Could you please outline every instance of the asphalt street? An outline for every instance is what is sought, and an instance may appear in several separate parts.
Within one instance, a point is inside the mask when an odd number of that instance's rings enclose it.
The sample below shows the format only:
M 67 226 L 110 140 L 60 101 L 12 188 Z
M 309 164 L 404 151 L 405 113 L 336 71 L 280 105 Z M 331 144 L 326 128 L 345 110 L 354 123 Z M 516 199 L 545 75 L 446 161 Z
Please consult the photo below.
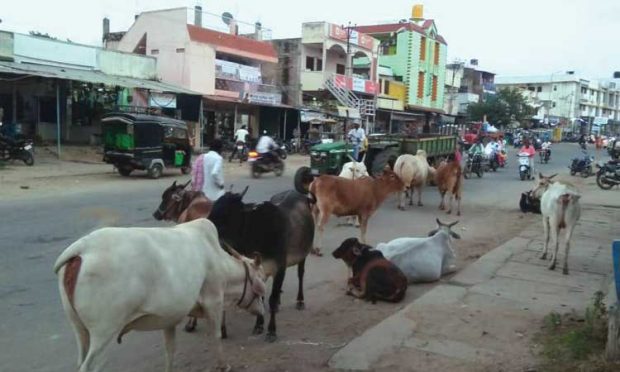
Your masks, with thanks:
M 151 215 L 159 203 L 161 192 L 174 178 L 183 181 L 188 177 L 169 177 L 154 181 L 145 179 L 128 181 L 121 187 L 108 185 L 104 182 L 87 190 L 61 193 L 53 196 L 0 202 L 0 367 L 0 371 L 69 371 L 75 369 L 76 349 L 73 334 L 63 313 L 59 298 L 57 278 L 52 271 L 52 266 L 59 253 L 75 240 L 100 226 L 155 226 L 167 224 L 154 221 Z M 517 208 L 519 193 L 530 188 L 531 184 L 517 180 L 516 149 L 510 149 L 509 166 L 504 169 L 465 181 L 462 226 L 472 232 L 477 227 L 467 223 L 467 213 L 492 214 L 492 211 Z M 434 227 L 433 221 L 436 216 L 451 220 L 437 210 L 439 198 L 435 189 L 430 187 L 424 193 L 425 207 L 412 207 L 406 212 L 396 211 L 396 197 L 390 197 L 371 221 L 368 235 L 371 244 L 399 237 L 425 233 Z M 163 364 L 161 337 L 159 333 L 132 333 L 123 340 L 123 346 L 113 345 L 109 351 L 111 370 L 142 371 L 159 370 Z M 337 289 L 326 293 L 325 288 L 344 278 L 345 268 L 327 254 L 323 258 L 311 257 L 307 265 L 306 296 L 308 305 L 317 307 L 342 295 Z M 226 182 L 234 184 L 237 191 L 249 184 L 248 201 L 266 201 L 272 194 L 292 188 L 292 169 L 278 179 L 270 174 L 256 181 L 245 175 L 230 177 Z M 566 173 L 570 157 L 578 153 L 576 144 L 555 145 L 550 164 L 536 166 L 545 173 L 558 172 Z M 357 235 L 358 231 L 350 227 L 337 227 L 333 217 L 326 231 L 325 240 L 328 254 L 343 238 Z M 282 312 L 292 311 L 297 280 L 294 268 L 290 268 L 285 281 Z M 231 320 L 233 331 L 249 333 L 252 322 L 249 316 L 240 315 Z M 177 350 L 182 350 L 189 343 L 196 342 L 194 336 L 179 334 Z M 413 290 L 408 294 L 407 301 L 413 300 L 419 293 Z M 287 329 L 281 327 L 278 332 L 285 338 Z

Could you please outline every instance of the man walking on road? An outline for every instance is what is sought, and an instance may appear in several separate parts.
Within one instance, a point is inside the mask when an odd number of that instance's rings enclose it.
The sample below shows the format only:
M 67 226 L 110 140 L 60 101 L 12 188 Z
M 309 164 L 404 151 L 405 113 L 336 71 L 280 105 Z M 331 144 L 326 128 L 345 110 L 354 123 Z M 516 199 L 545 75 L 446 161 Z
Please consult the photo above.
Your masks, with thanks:
M 195 191 L 202 191 L 208 199 L 215 201 L 224 194 L 223 159 L 221 155 L 222 147 L 222 142 L 217 139 L 212 142 L 209 153 L 199 155 L 192 166 L 192 189 Z
M 350 130 L 347 137 L 349 141 L 353 144 L 353 158 L 357 161 L 359 161 L 359 154 L 361 146 L 366 136 L 364 130 L 361 128 L 359 123 L 354 123 L 354 128 Z

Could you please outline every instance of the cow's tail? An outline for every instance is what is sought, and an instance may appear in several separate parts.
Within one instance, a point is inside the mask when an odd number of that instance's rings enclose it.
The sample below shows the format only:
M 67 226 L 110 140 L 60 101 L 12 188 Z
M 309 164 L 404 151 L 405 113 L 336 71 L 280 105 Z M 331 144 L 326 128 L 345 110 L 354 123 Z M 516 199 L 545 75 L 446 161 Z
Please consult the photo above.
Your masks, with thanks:
M 567 227 L 566 224 L 566 211 L 570 203 L 574 203 L 578 201 L 580 197 L 580 195 L 570 193 L 566 193 L 559 196 L 558 202 L 560 205 L 560 220 L 558 226 L 558 228 L 562 229 Z
M 309 204 L 310 209 L 311 209 L 316 205 L 317 201 L 317 199 L 315 195 L 312 191 L 308 191 L 307 196 L 308 206 Z
M 76 338 L 81 345 L 82 354 L 81 359 L 89 347 L 89 333 L 87 329 L 76 310 L 74 300 L 76 287 L 78 283 L 78 279 L 83 260 L 80 255 L 82 246 L 82 242 L 76 242 L 65 250 L 58 258 L 54 266 L 54 272 L 59 275 L 59 290 L 63 307 L 67 316 L 71 322 Z

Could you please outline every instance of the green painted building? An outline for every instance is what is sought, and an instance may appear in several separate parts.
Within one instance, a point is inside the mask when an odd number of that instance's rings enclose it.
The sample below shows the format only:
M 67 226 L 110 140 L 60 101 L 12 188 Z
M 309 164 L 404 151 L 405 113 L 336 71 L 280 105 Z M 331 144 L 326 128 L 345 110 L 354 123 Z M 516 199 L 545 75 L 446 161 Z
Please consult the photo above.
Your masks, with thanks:
M 407 88 L 405 105 L 408 111 L 431 113 L 443 113 L 445 70 L 447 55 L 447 44 L 443 37 L 438 34 L 434 20 L 421 20 L 402 23 L 361 26 L 355 27 L 358 31 L 372 36 L 381 42 L 380 46 L 379 65 L 391 68 L 396 79 L 402 81 Z

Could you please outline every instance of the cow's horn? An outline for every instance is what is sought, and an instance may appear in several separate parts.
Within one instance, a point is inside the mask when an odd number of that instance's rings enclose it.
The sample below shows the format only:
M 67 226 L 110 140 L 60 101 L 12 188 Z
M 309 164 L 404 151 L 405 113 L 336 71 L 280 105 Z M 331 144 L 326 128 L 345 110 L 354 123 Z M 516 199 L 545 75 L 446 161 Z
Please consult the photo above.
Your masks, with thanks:
M 176 182 L 178 181 L 175 180 L 172 185 L 172 187 L 176 186 Z
M 248 187 L 247 185 L 241 194 L 240 193 L 241 197 L 242 198 L 243 198 L 247 192 L 249 188 L 249 184 Z
M 191 182 L 191 179 L 189 180 L 184 184 L 183 189 L 187 188 Z
M 365 161 L 366 156 L 366 152 L 365 152 L 361 160 L 361 163 L 364 163 Z
M 349 154 L 347 154 L 347 156 L 351 161 L 356 162 L 356 160 Z
M 439 226 L 445 226 L 445 224 L 441 222 L 437 217 L 436 220 L 436 221 Z
M 450 227 L 450 228 L 454 226 L 459 223 L 459 221 L 455 221 L 455 222 L 449 224 L 448 227 Z
M 222 248 L 226 251 L 232 256 L 237 259 L 241 259 L 242 257 L 237 251 L 224 241 L 220 241 Z

